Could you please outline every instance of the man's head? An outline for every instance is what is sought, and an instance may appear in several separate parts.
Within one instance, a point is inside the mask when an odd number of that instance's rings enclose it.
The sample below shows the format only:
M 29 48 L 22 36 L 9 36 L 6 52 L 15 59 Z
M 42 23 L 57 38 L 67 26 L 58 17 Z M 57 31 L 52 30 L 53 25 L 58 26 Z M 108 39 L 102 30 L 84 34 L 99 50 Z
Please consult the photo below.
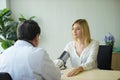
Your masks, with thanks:
M 31 42 L 34 46 L 38 46 L 39 38 L 39 36 L 41 32 L 41 30 L 38 24 L 36 24 L 38 23 L 32 20 L 25 20 L 23 23 L 18 26 L 17 32 L 18 38 L 19 40 L 23 40 Z M 37 41 L 37 42 L 36 43 L 36 41 Z

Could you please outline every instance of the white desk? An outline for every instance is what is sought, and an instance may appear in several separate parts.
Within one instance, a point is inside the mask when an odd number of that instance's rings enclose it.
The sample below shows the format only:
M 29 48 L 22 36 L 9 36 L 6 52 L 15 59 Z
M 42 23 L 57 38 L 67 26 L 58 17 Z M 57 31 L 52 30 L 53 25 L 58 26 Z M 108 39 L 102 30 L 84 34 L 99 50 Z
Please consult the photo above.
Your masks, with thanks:
M 70 70 L 71 69 L 67 69 L 62 71 L 61 72 L 62 75 L 61 80 L 120 80 L 120 71 L 108 70 L 103 70 L 95 69 L 93 70 L 85 71 L 75 76 L 71 77 L 67 77 L 66 75 Z

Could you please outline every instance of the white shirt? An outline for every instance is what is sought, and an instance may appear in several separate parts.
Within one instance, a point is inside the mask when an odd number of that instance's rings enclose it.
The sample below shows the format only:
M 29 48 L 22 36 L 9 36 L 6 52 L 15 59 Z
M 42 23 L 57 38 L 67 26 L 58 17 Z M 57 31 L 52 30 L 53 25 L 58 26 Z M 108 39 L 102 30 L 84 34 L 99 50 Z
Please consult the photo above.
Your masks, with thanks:
M 22 40 L 18 40 L 15 44 L 15 45 L 11 47 L 4 51 L 4 54 L 3 52 L 1 56 L 0 67 L 0 72 L 7 72 L 12 76 L 13 80 L 60 80 L 61 76 L 60 70 L 57 68 L 55 66 L 51 59 L 49 57 L 45 50 L 44 50 L 41 48 L 32 47 L 34 46 L 33 45 L 27 42 Z
M 80 56 L 80 57 L 77 55 L 75 47 L 75 42 L 73 41 L 69 42 L 66 46 L 64 50 L 68 52 L 70 56 L 70 60 L 73 67 L 77 67 L 82 66 L 84 70 L 89 70 L 90 69 L 97 68 L 97 63 L 96 59 L 97 61 L 97 57 L 99 46 L 99 42 L 94 40 L 92 40 L 90 44 L 83 50 Z

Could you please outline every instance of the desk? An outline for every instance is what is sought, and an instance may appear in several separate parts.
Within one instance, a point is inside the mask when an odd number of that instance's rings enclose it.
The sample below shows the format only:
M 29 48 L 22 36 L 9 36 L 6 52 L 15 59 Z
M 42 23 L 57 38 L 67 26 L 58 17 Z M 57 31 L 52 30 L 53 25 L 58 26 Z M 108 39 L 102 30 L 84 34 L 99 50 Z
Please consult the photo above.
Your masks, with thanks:
M 93 69 L 94 70 L 85 71 L 81 73 L 76 76 L 72 77 L 66 77 L 66 74 L 72 69 L 68 69 L 61 71 L 62 76 L 61 79 L 62 80 L 120 80 L 120 71 L 109 70 L 105 70 Z
M 112 57 L 112 62 L 111 66 L 113 70 L 120 70 L 120 52 L 113 52 Z

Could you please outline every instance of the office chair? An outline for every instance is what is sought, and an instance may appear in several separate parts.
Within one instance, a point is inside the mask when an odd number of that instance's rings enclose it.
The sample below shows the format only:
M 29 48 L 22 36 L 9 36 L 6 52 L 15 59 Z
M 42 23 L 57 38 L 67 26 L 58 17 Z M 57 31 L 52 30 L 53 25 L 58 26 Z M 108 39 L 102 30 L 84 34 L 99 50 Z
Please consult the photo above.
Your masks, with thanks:
M 0 72 L 0 80 L 12 80 L 12 79 L 9 73 L 5 72 Z
M 112 52 L 113 46 L 101 45 L 100 44 L 98 53 L 97 58 L 97 65 L 98 63 L 97 67 L 100 69 L 109 70 L 111 70 L 111 66 L 112 56 Z

